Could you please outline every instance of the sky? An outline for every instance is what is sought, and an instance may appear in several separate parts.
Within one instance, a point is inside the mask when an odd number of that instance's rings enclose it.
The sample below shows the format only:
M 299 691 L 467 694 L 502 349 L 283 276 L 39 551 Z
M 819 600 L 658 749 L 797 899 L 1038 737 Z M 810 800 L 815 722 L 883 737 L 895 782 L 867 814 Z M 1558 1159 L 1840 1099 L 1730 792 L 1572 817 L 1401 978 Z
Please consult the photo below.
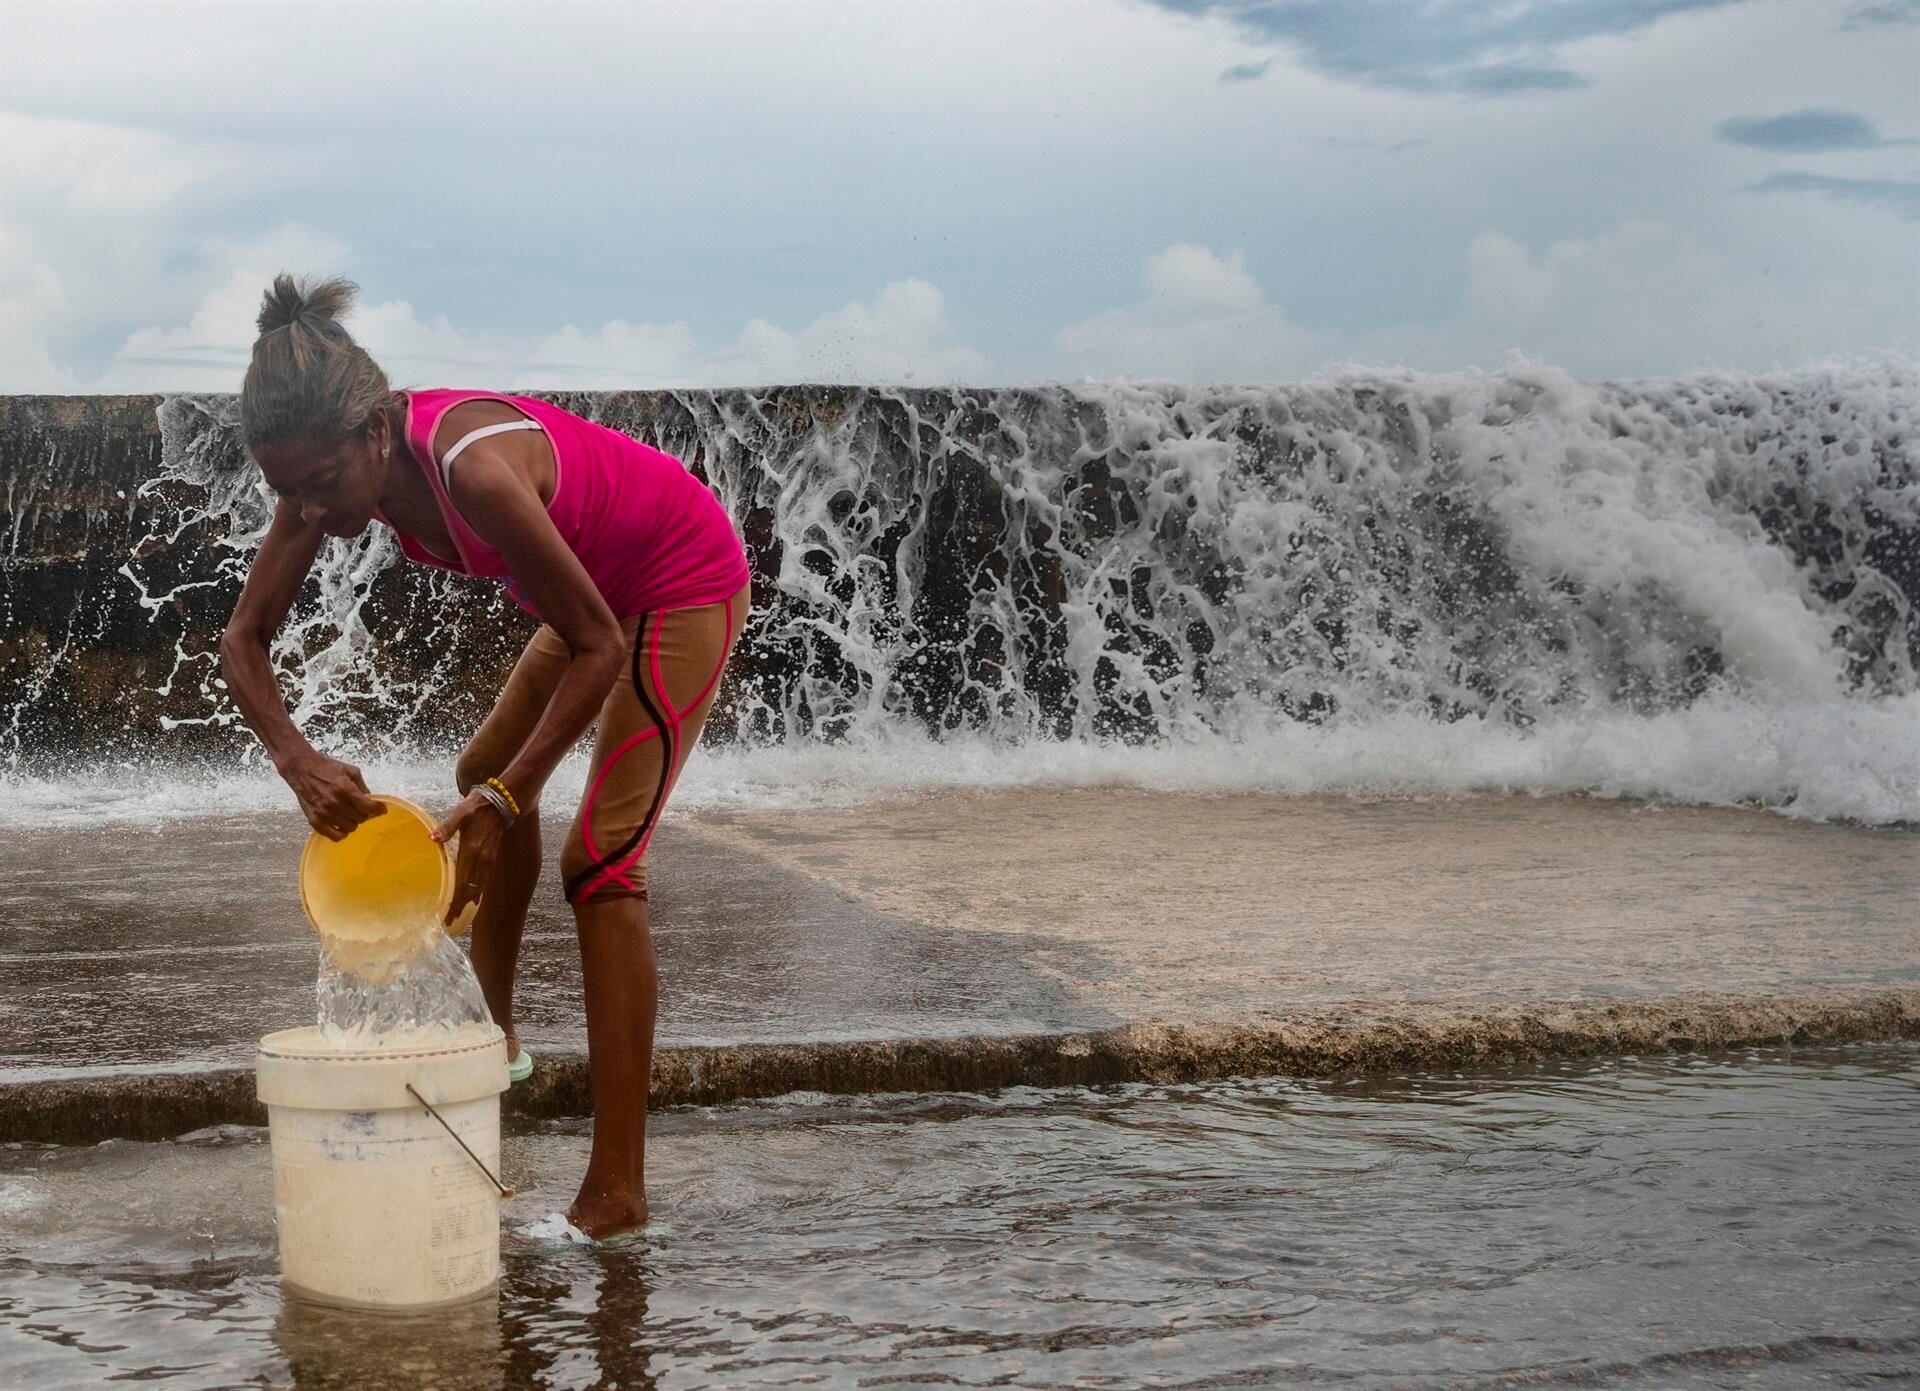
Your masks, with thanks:
M 972 0 L 968 3 L 357 4 L 10 4 L 0 20 L 0 393 L 237 390 L 261 294 L 274 272 L 349 276 L 363 288 L 350 327 L 400 386 L 662 388 L 825 381 L 997 385 L 1121 378 L 1269 385 L 1353 366 L 1496 370 L 1517 353 L 1593 380 L 1768 369 L 1920 348 L 1920 0 Z

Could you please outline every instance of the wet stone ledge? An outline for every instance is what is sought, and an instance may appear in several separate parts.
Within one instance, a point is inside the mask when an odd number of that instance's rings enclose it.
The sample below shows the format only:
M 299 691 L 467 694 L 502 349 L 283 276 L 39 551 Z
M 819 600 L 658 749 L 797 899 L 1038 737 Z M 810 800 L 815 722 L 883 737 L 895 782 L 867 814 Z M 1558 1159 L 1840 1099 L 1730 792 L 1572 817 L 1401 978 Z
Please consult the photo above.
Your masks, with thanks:
M 1262 1024 L 1141 1024 L 1098 1032 L 668 1048 L 655 1054 L 651 1101 L 654 1108 L 716 1104 L 802 1092 L 832 1094 L 985 1091 L 1006 1087 L 1200 1082 L 1234 1076 L 1275 1075 L 1320 1078 L 1523 1065 L 1561 1058 L 1723 1050 L 1738 1047 L 1920 1040 L 1920 988 L 1870 994 L 1835 992 L 1772 997 L 1688 996 L 1646 1001 L 1550 1003 L 1474 1008 L 1441 1006 L 1315 1010 Z M 0 1084 L 0 1143 L 86 1144 L 112 1138 L 159 1140 L 219 1124 L 264 1125 L 250 1069 L 131 1075 Z M 580 1055 L 543 1055 L 533 1078 L 506 1097 L 508 1122 L 590 1114 L 588 1063 Z

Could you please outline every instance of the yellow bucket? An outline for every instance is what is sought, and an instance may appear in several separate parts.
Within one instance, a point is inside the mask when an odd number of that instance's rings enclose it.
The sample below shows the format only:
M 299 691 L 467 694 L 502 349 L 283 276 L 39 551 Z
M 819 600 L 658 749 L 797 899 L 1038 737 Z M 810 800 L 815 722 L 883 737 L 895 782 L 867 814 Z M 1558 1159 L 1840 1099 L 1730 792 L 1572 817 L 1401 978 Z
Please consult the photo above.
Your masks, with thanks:
M 377 980 L 412 959 L 440 928 L 454 891 L 454 866 L 447 847 L 431 839 L 435 822 L 424 809 L 400 797 L 375 796 L 386 810 L 335 842 L 313 832 L 305 846 L 298 875 L 304 911 L 336 966 Z M 454 928 L 457 933 L 472 920 L 470 910 Z

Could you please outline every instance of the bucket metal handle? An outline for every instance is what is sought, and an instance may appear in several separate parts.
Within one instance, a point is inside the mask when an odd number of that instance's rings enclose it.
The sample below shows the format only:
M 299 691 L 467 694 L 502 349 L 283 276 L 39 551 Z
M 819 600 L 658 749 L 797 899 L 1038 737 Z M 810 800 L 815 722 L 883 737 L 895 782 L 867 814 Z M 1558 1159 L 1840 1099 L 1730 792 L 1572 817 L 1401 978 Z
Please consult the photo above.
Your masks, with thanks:
M 517 1198 L 517 1190 L 504 1185 L 480 1159 L 452 1127 L 410 1082 L 404 1084 L 407 1091 L 435 1118 L 488 1179 L 498 1190 L 503 1200 Z

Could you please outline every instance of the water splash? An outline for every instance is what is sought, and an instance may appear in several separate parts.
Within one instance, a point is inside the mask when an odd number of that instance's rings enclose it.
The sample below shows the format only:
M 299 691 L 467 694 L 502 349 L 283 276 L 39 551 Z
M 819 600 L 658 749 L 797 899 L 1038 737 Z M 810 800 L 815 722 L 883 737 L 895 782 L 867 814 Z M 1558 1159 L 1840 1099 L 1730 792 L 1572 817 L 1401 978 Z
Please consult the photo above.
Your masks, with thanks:
M 1920 818 L 1920 740 L 1910 714 L 1920 687 L 1920 461 L 1911 436 L 1920 372 L 1907 360 L 1593 387 L 1543 365 L 1456 376 L 1352 372 L 1285 389 L 1095 385 L 1024 391 L 914 391 L 850 388 L 555 395 L 562 405 L 672 451 L 706 477 L 744 529 L 756 566 L 756 610 L 708 737 L 741 761 L 805 764 L 827 743 L 853 783 L 899 750 L 935 778 L 998 756 L 1005 777 L 1038 767 L 1187 770 L 1189 784 L 1506 785 L 1738 800 L 1873 820 Z M 392 542 L 381 532 L 331 545 L 273 653 L 291 707 L 323 746 L 396 765 L 457 744 L 482 714 L 524 630 L 496 589 L 393 563 Z M 231 434 L 231 397 L 176 397 L 164 402 L 161 474 L 143 490 L 147 532 L 108 603 L 136 603 L 172 645 L 155 767 L 203 753 L 219 779 L 252 748 L 212 670 L 211 643 L 266 518 L 266 500 Z M 15 791 L 31 799 L 34 716 L 58 697 L 53 678 L 13 702 Z M 74 786 L 81 766 L 138 785 L 147 764 L 66 748 L 48 781 Z M 57 675 L 90 656 L 84 620 L 46 666 Z
M 492 1021 L 469 958 L 459 944 L 432 925 L 412 951 L 368 969 L 367 961 L 343 962 L 334 951 L 322 948 L 316 988 L 317 1023 L 322 1036 L 331 1046 L 358 1049 L 408 1046 L 419 1042 L 422 1037 L 443 1034 L 472 1024 Z
M 329 538 L 310 573 L 309 583 L 270 647 L 270 662 L 296 722 L 323 749 L 363 748 L 377 725 L 386 747 L 403 747 L 421 714 L 450 683 L 451 671 L 436 667 L 412 677 L 384 657 L 404 637 L 411 618 L 430 642 L 459 642 L 469 621 L 487 616 L 445 573 L 408 573 L 409 603 L 396 630 L 385 613 L 380 636 L 368 623 L 374 582 L 404 559 L 391 530 L 374 525 L 357 538 Z M 191 525 L 215 522 L 213 551 L 170 575 L 171 588 L 151 594 L 133 566 L 122 567 L 142 606 L 156 615 L 193 589 L 213 589 L 236 598 L 254 552 L 272 520 L 275 498 L 237 443 L 237 397 L 169 397 L 158 410 L 162 439 L 162 472 L 141 487 L 141 495 L 180 498 L 171 532 L 151 531 L 135 551 L 177 558 L 176 544 Z M 241 717 L 217 674 L 218 649 L 203 639 L 189 652 L 183 631 L 161 694 L 196 679 L 204 707 L 198 713 L 161 716 L 160 727 L 169 732 L 196 725 L 237 726 Z

